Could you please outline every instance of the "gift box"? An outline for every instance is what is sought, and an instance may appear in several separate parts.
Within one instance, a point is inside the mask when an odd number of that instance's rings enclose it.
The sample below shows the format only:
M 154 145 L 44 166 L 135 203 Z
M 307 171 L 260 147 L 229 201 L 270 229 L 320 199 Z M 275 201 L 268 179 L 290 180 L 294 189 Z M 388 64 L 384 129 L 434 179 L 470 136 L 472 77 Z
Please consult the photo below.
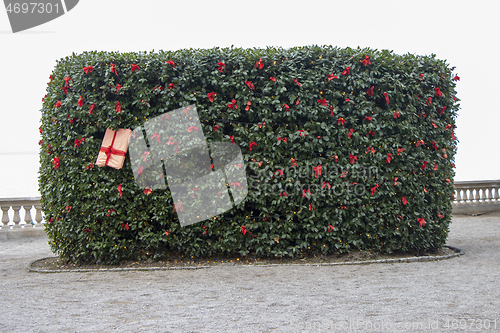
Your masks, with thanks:
M 128 148 L 130 136 L 133 130 L 127 129 L 119 129 L 115 131 L 109 128 L 108 128 L 105 133 L 99 153 L 97 159 L 96 164 L 100 167 L 107 166 L 112 167 L 116 169 L 121 169 L 124 163 L 126 154 Z

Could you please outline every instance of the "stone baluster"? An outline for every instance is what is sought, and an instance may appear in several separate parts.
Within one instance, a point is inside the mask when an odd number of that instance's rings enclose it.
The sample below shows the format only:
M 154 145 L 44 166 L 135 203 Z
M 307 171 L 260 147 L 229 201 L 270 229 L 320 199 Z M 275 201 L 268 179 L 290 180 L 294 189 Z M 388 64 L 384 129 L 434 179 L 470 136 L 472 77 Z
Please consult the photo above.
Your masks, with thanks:
M 35 204 L 34 206 L 36 210 L 35 220 L 37 224 L 40 224 L 42 222 L 41 205 L 39 204 Z
M 493 193 L 493 197 L 495 201 L 498 201 L 499 199 L 498 190 L 499 189 L 495 187 L 493 190 L 494 191 Z
M 10 206 L 1 206 L 2 214 L 2 218 L 0 226 L 0 230 L 3 227 L 8 227 L 10 220 L 8 214 L 8 212 L 10 208 Z
M 31 216 L 31 211 L 32 205 L 25 205 L 23 206 L 25 213 L 24 222 L 26 223 L 20 227 L 24 228 L 26 225 L 31 224 L 32 224 L 34 228 L 34 225 L 33 220 Z
M 19 226 L 20 221 L 21 223 L 20 212 L 21 206 L 11 206 L 14 212 L 13 219 L 13 224 L 10 225 L 11 230 L 14 226 Z

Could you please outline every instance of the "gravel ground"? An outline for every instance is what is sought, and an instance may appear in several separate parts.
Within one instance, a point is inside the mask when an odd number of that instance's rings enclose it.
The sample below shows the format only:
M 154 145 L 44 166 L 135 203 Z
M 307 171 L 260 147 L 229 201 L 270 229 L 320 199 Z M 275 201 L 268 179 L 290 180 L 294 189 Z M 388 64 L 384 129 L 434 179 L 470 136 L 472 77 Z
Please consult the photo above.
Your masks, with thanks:
M 244 266 L 226 266 L 195 270 L 86 272 L 42 274 L 29 272 L 26 267 L 32 260 L 52 255 L 45 237 L 31 237 L 0 240 L 0 332 L 7 332 L 458 332 L 500 332 L 500 212 L 476 217 L 454 216 L 447 245 L 462 249 L 466 255 L 441 261 L 341 266 L 280 266 L 266 267 Z

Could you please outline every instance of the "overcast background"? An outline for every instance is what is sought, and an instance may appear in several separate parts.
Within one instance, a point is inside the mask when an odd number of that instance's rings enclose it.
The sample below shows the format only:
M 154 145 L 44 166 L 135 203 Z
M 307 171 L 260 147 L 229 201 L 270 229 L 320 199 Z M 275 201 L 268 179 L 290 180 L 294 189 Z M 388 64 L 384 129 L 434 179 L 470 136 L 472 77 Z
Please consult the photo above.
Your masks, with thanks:
M 461 78 L 457 85 L 457 95 L 461 100 L 461 108 L 457 121 L 458 153 L 456 158 L 457 174 L 455 180 L 477 180 L 500 179 L 497 142 L 500 116 L 497 99 L 500 91 L 499 5 L 494 1 L 379 1 L 246 1 L 177 1 L 155 0 L 132 1 L 122 0 L 81 0 L 75 8 L 62 17 L 26 31 L 12 34 L 5 8 L 0 8 L 0 197 L 37 196 L 38 149 L 41 100 L 45 93 L 46 85 L 57 60 L 73 53 L 95 50 L 130 52 L 158 50 L 174 50 L 186 48 L 243 47 L 330 45 L 341 47 L 367 47 L 392 50 L 399 54 L 413 53 L 420 55 L 436 54 L 438 58 L 446 60 Z

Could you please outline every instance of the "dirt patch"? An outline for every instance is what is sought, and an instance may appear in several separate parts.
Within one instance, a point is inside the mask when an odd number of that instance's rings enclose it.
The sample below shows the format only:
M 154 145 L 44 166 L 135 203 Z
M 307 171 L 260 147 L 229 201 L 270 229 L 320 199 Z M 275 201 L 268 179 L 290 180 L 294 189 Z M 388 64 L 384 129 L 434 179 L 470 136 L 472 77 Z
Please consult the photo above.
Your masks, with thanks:
M 434 258 L 447 257 L 458 253 L 455 249 L 445 247 L 432 252 L 420 253 L 410 253 L 406 252 L 387 254 L 382 254 L 365 251 L 355 251 L 348 254 L 338 255 L 305 255 L 299 258 L 261 258 L 249 256 L 217 258 L 208 258 L 202 259 L 179 257 L 171 257 L 160 260 L 145 260 L 125 261 L 117 265 L 88 264 L 82 265 L 67 263 L 59 257 L 54 257 L 46 258 L 36 261 L 31 264 L 30 269 L 38 271 L 84 270 L 113 269 L 132 269 L 165 268 L 193 268 L 219 266 L 270 265 L 305 265 L 352 263 L 358 262 L 361 263 L 370 261 L 394 259 L 417 258 L 422 259 L 426 257 L 430 259 Z

